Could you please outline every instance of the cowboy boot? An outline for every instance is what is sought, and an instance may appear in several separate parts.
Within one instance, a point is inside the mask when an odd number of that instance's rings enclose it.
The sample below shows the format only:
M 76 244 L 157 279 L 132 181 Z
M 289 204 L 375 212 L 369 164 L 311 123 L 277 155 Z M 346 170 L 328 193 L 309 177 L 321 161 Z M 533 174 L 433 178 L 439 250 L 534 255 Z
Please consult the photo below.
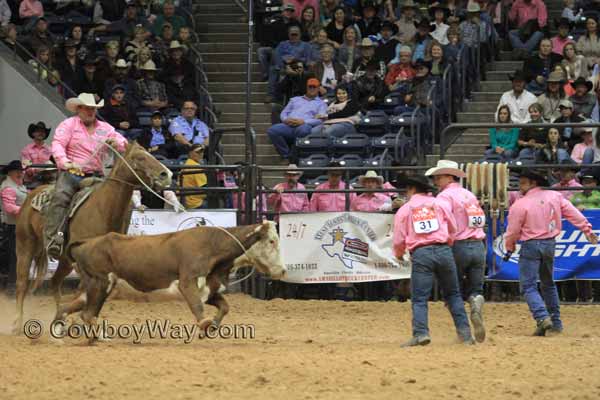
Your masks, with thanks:
M 51 200 L 46 213 L 46 219 L 44 229 L 44 234 L 45 244 L 48 255 L 55 259 L 59 259 L 64 242 L 64 229 L 71 200 L 78 188 L 78 180 L 74 179 L 69 173 L 61 172 L 55 186 L 54 194 Z
M 480 343 L 484 341 L 486 336 L 485 328 L 483 323 L 482 310 L 485 300 L 482 295 L 478 295 L 474 296 L 470 296 L 468 300 L 470 305 L 471 311 L 470 316 L 471 322 L 473 326 L 475 335 L 475 339 Z

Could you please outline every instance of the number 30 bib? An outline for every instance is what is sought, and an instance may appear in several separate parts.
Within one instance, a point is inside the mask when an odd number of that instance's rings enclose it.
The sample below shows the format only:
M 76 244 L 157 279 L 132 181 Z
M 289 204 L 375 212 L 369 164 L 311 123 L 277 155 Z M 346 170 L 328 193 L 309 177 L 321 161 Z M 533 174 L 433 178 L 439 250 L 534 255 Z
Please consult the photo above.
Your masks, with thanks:
M 439 222 L 436 215 L 435 209 L 431 206 L 422 206 L 424 207 L 414 208 L 411 210 L 412 214 L 413 227 L 416 234 L 424 234 L 434 232 L 439 229 Z
M 465 206 L 468 219 L 468 226 L 471 228 L 484 228 L 486 220 L 485 215 L 478 203 L 472 203 Z

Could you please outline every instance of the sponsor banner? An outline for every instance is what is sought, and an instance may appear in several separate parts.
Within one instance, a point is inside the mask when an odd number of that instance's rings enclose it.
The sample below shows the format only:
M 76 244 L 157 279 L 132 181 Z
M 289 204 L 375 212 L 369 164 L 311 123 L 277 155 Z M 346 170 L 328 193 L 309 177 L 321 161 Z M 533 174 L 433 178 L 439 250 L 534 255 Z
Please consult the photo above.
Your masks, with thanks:
M 338 212 L 319 213 L 285 214 L 280 215 L 280 233 L 282 257 L 288 271 L 283 280 L 292 283 L 317 283 L 364 282 L 402 279 L 410 278 L 410 263 L 408 259 L 398 260 L 393 256 L 392 243 L 394 214 L 386 214 L 355 212 L 350 213 Z
M 593 245 L 588 242 L 584 234 L 578 229 L 565 220 L 562 220 L 562 232 L 555 238 L 556 244 L 554 267 L 554 280 L 592 279 L 600 281 L 600 245 Z M 502 259 L 506 252 L 504 245 L 504 236 L 498 236 L 494 241 L 488 234 L 488 279 L 492 280 L 513 281 L 519 281 L 519 270 L 518 265 L 520 244 L 516 245 L 516 250 L 507 262 Z M 600 210 L 587 210 L 582 213 L 593 226 L 596 234 L 600 234 Z M 506 231 L 506 222 L 503 231 Z
M 211 226 L 232 227 L 237 225 L 235 210 L 219 211 L 214 210 L 208 211 L 196 210 L 179 213 L 168 210 L 147 210 L 144 212 L 134 211 L 132 214 L 128 234 L 131 235 L 152 235 L 179 231 L 200 226 Z M 48 267 L 48 272 L 45 278 L 47 280 L 51 278 L 58 266 L 58 262 L 50 260 Z M 77 278 L 78 276 L 74 271 L 66 278 Z M 29 275 L 33 278 L 33 267 Z

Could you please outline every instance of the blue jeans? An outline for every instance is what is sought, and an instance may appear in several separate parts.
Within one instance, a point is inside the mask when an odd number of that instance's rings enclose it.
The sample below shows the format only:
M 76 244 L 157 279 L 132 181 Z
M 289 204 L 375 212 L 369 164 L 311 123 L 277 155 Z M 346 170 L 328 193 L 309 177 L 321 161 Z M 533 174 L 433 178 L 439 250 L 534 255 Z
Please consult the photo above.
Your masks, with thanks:
M 324 125 L 326 124 L 319 125 L 315 127 L 311 130 L 311 134 L 324 134 L 331 137 L 342 137 L 348 134 L 352 134 L 356 133 L 356 131 L 353 124 L 349 122 L 341 122 L 333 124 Z
M 413 337 L 421 337 L 429 334 L 428 321 L 428 302 L 432 289 L 434 276 L 436 277 L 440 285 L 445 300 L 453 318 L 458 335 L 463 339 L 471 338 L 471 331 L 458 285 L 456 267 L 450 246 L 445 245 L 431 245 L 418 248 L 411 253 L 412 264 L 411 283 L 412 323 Z
M 273 49 L 272 47 L 259 47 L 257 51 L 258 61 L 261 67 L 261 71 L 263 75 L 263 78 L 268 78 L 271 64 L 272 61 Z
M 503 162 L 509 161 L 515 158 L 517 154 L 517 150 L 505 150 L 503 153 L 499 154 Z M 486 150 L 485 155 L 486 157 L 498 154 L 499 153 L 496 153 L 495 149 L 490 149 Z
M 582 164 L 593 164 L 594 162 L 594 149 L 590 148 L 589 148 L 585 150 L 582 160 Z M 593 175 L 600 174 L 600 164 L 597 163 L 599 167 L 594 167 L 582 169 L 581 173 L 584 175 L 592 174 Z
M 483 288 L 486 257 L 485 247 L 482 240 L 463 240 L 454 242 L 452 250 L 457 268 L 458 276 L 458 283 L 462 292 L 468 297 L 470 296 L 483 295 Z
M 525 298 L 533 317 L 537 322 L 551 316 L 554 328 L 562 328 L 562 323 L 560 319 L 560 312 L 559 299 L 556 285 L 553 279 L 553 269 L 555 249 L 555 239 L 546 239 L 542 240 L 529 240 L 524 242 L 521 247 L 519 255 L 519 269 L 521 293 Z M 540 284 L 541 296 L 536 283 L 539 278 Z
M 514 50 L 515 49 L 525 49 L 528 53 L 532 53 L 538 46 L 539 42 L 543 39 L 544 35 L 542 32 L 538 31 L 534 32 L 531 36 L 525 43 L 520 39 L 519 34 L 519 30 L 510 30 L 509 33 L 509 40 Z
M 267 133 L 276 149 L 282 158 L 290 158 L 290 146 L 294 144 L 296 138 L 306 136 L 310 134 L 313 128 L 311 125 L 305 124 L 295 127 L 289 126 L 283 123 L 279 123 L 271 126 L 268 130 Z
M 529 158 L 531 157 L 536 158 L 538 150 L 530 147 L 525 147 L 520 151 L 518 156 L 519 158 L 523 157 L 525 158 Z

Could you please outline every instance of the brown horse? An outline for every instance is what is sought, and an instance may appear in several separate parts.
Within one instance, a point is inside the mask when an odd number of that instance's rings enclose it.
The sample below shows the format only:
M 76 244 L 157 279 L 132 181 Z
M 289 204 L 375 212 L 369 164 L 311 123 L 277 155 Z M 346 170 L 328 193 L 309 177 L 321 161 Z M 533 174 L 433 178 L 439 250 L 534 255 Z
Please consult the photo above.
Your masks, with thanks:
M 142 147 L 134 143 L 128 146 L 124 156 L 130 168 L 120 159 L 116 162 L 110 174 L 90 196 L 86 202 L 80 207 L 70 221 L 67 238 L 70 242 L 66 244 L 57 269 L 52 278 L 50 286 L 53 293 L 57 308 L 55 319 L 61 319 L 63 315 L 79 311 L 85 304 L 85 299 L 80 297 L 62 308 L 60 305 L 62 281 L 73 271 L 73 261 L 68 257 L 69 243 L 113 232 L 125 233 L 128 227 L 131 209 L 130 203 L 134 187 L 139 183 L 131 169 L 149 186 L 159 190 L 171 184 L 172 173 Z M 48 265 L 43 236 L 44 215 L 32 208 L 31 201 L 46 186 L 42 186 L 31 192 L 23 204 L 17 221 L 16 232 L 17 273 L 16 295 L 17 314 L 13 327 L 13 333 L 18 334 L 22 331 L 24 299 L 30 288 L 29 275 L 31 263 L 35 259 L 35 281 L 31 288 L 33 292 L 38 287 L 46 274 Z

